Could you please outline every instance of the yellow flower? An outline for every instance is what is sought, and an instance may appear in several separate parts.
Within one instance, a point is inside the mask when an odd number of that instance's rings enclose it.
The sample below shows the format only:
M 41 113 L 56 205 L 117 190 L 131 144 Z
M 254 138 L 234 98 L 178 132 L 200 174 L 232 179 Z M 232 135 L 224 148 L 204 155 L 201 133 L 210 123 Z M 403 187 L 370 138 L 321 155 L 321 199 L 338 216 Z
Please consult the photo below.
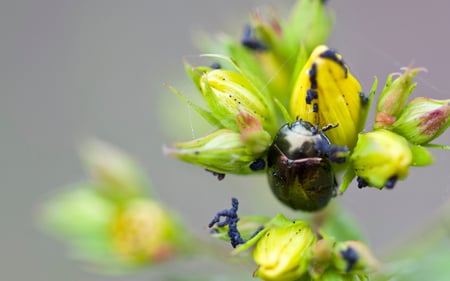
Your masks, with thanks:
M 112 224 L 112 236 L 114 249 L 124 260 L 132 262 L 158 262 L 170 258 L 176 252 L 175 239 L 175 227 L 172 219 L 165 209 L 154 201 L 143 199 L 137 199 L 128 203 L 125 209 L 117 215 Z
M 327 131 L 326 134 L 332 143 L 341 146 L 347 146 L 351 149 L 355 145 L 358 134 L 363 126 L 362 109 L 362 90 L 360 84 L 350 72 L 348 67 L 344 62 L 341 55 L 330 49 L 326 46 L 322 45 L 315 48 L 307 62 L 304 66 L 297 79 L 290 102 L 290 110 L 291 116 L 295 119 L 302 119 L 320 127 L 325 127 L 329 125 L 339 125 L 335 128 Z
M 203 67 L 194 68 L 186 64 L 187 71 L 202 94 L 213 117 L 222 127 L 238 131 L 238 125 L 236 121 L 237 114 L 247 114 L 257 119 L 261 123 L 263 128 L 270 133 L 274 133 L 277 127 L 272 102 L 253 84 L 242 73 L 235 71 L 220 69 L 210 69 Z
M 254 260 L 258 267 L 254 275 L 264 280 L 275 280 L 284 281 L 297 280 L 308 271 L 311 249 L 316 240 L 316 237 L 312 230 L 306 222 L 302 221 L 291 221 L 281 215 L 276 218 L 280 224 L 272 227 L 267 230 L 257 243 L 253 254 Z
M 387 130 L 380 129 L 375 131 L 359 135 L 358 142 L 351 156 L 352 164 L 357 176 L 370 186 L 380 188 L 387 187 L 392 188 L 397 181 L 405 178 L 408 174 L 409 168 L 413 163 L 413 153 L 407 140 L 399 135 Z M 365 185 L 360 183 L 360 187 Z

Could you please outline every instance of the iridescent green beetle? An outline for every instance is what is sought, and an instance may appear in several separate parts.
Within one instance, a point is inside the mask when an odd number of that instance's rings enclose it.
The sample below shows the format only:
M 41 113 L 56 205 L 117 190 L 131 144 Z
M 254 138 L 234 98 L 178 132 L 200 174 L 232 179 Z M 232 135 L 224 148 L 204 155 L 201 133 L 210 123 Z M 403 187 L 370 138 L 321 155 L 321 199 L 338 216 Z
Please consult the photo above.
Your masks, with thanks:
M 323 132 L 328 129 L 333 128 L 333 126 L 329 126 L 320 130 L 307 121 L 299 120 L 281 127 L 268 151 L 267 161 L 268 169 L 267 169 L 269 184 L 275 196 L 282 202 L 291 208 L 306 211 L 315 211 L 321 209 L 326 206 L 332 197 L 336 196 L 336 192 L 337 184 L 331 162 L 340 162 L 345 161 L 345 158 L 335 158 L 334 155 L 340 151 L 347 151 L 346 147 L 335 146 L 331 144 L 329 140 Z

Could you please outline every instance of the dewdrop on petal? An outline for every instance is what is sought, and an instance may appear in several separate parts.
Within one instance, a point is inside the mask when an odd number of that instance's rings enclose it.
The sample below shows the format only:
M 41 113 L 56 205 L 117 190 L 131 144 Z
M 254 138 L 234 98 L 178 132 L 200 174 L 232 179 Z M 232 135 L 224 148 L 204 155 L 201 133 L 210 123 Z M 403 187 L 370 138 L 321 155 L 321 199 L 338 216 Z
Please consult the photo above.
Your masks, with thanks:
M 307 62 L 300 73 L 295 84 L 290 103 L 290 111 L 292 119 L 301 119 L 309 122 L 321 128 L 331 125 L 337 125 L 337 127 L 326 132 L 326 134 L 332 143 L 341 146 L 347 146 L 350 150 L 355 145 L 358 133 L 361 131 L 363 120 L 362 116 L 363 100 L 362 90 L 358 81 L 350 72 L 348 67 L 344 62 L 341 55 L 332 50 L 326 46 L 322 45 L 315 48 Z

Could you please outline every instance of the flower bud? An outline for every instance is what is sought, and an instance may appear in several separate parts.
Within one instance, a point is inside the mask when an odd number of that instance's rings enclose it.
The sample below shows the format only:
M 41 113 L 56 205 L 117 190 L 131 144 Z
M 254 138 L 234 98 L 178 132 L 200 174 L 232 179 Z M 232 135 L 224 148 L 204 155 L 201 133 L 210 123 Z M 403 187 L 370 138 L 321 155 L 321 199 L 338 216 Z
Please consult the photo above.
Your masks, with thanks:
M 173 256 L 176 251 L 176 234 L 177 230 L 173 219 L 163 207 L 156 202 L 144 199 L 138 199 L 133 201 L 129 202 L 123 211 L 120 212 L 113 221 L 111 230 L 114 249 L 124 260 L 135 263 L 146 262 L 160 262 Z
M 96 181 L 96 183 L 100 192 L 108 197 L 120 200 L 126 200 L 130 198 L 138 196 L 142 191 L 143 186 L 145 186 L 145 182 L 144 177 L 141 173 L 137 165 L 127 154 L 108 144 L 98 141 L 92 141 L 83 146 L 82 155 L 89 169 Z
M 326 42 L 331 31 L 334 19 L 333 15 L 326 9 L 325 1 L 319 0 L 309 0 L 307 1 L 298 1 L 296 6 L 292 10 L 291 18 L 289 23 L 291 27 L 286 30 L 290 32 L 287 36 L 296 41 L 292 42 L 298 46 L 298 41 L 304 44 L 309 54 L 312 50 L 317 46 Z
M 397 132 L 414 144 L 424 144 L 428 143 L 443 133 L 450 126 L 450 99 L 446 100 L 436 100 L 422 97 L 413 99 L 406 107 L 398 119 L 393 124 L 393 131 Z
M 115 214 L 116 208 L 112 201 L 109 200 L 97 192 L 88 183 L 80 186 L 71 186 L 69 190 L 55 195 L 44 204 L 43 208 L 42 217 L 44 224 L 48 231 L 69 242 L 75 242 L 74 245 L 89 252 L 93 242 L 97 242 L 96 245 L 100 246 L 108 237 L 106 230 Z
M 243 112 L 251 115 L 259 120 L 266 131 L 271 132 L 276 132 L 276 126 L 274 112 L 271 102 L 258 91 L 249 81 L 245 76 L 240 73 L 227 70 L 218 69 L 209 71 L 202 76 L 200 80 L 200 85 L 201 91 L 210 109 L 213 116 L 219 120 L 224 127 L 237 131 L 238 127 L 236 123 L 236 117 L 239 113 Z
M 237 117 L 237 124 L 239 128 L 241 139 L 245 144 L 248 148 L 251 153 L 260 154 L 267 150 L 272 140 L 270 134 L 263 130 L 262 126 L 259 120 L 251 115 L 244 113 L 240 113 Z
M 299 118 L 309 122 L 319 127 L 325 127 L 329 125 L 338 125 L 337 127 L 327 131 L 326 134 L 332 143 L 341 146 L 347 146 L 351 149 L 356 144 L 357 135 L 360 131 L 362 126 L 362 90 L 360 84 L 351 74 L 348 67 L 344 62 L 341 55 L 323 45 L 317 47 L 313 52 L 297 78 L 291 99 L 290 106 L 291 116 L 295 119 Z
M 218 173 L 248 174 L 256 172 L 252 168 L 252 163 L 261 157 L 262 153 L 255 153 L 254 150 L 250 149 L 242 139 L 241 134 L 228 129 L 220 129 L 208 135 L 188 142 L 176 143 L 173 148 L 165 148 L 165 153 L 176 158 Z M 270 146 L 270 138 L 267 139 L 266 131 L 259 131 L 262 140 L 266 139 L 267 143 L 266 147 Z M 253 132 L 252 139 L 257 139 L 258 132 Z
M 385 84 L 385 86 L 377 102 L 374 128 L 388 128 L 396 121 L 403 109 L 411 93 L 417 84 L 412 82 L 419 71 L 423 71 L 423 68 L 410 68 L 408 66 L 400 76 L 393 80 L 394 74 L 389 75 Z
M 338 242 L 334 248 L 334 256 L 333 263 L 335 268 L 342 273 L 365 273 L 365 274 L 376 271 L 379 267 L 379 262 L 373 255 L 367 246 L 363 242 L 359 241 L 346 241 L 342 242 Z
M 393 187 L 396 181 L 405 178 L 409 172 L 409 167 L 413 162 L 413 155 L 411 151 L 409 143 L 406 139 L 399 135 L 384 129 L 380 129 L 371 132 L 359 135 L 358 141 L 351 156 L 352 164 L 356 174 L 361 180 L 370 186 L 379 188 L 388 187 Z
M 258 267 L 254 275 L 264 280 L 297 280 L 308 271 L 311 249 L 316 240 L 316 236 L 306 222 L 302 221 L 290 221 L 283 217 L 283 223 L 273 227 L 267 230 L 257 243 L 253 254 L 254 260 Z

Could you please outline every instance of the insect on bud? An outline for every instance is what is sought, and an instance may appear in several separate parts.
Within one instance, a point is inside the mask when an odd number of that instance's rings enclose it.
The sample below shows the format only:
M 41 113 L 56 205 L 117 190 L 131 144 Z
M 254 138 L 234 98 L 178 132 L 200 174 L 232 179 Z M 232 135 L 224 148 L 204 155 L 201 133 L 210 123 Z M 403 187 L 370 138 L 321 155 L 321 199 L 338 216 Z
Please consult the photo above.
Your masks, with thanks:
M 222 173 L 245 174 L 254 173 L 256 169 L 252 169 L 254 161 L 261 158 L 261 153 L 254 153 L 243 141 L 240 133 L 227 129 L 220 129 L 206 136 L 187 142 L 176 143 L 173 148 L 165 148 L 165 153 L 169 155 L 184 161 L 204 168 L 217 173 Z
M 407 176 L 409 170 L 409 166 L 413 164 L 413 154 L 410 148 L 410 145 L 406 139 L 399 135 L 384 129 L 381 129 L 371 132 L 359 135 L 358 141 L 350 158 L 354 169 L 359 178 L 360 188 L 366 185 L 379 188 L 380 189 L 384 187 L 392 188 L 395 184 L 397 180 L 401 180 Z
M 334 248 L 334 257 L 333 262 L 336 269 L 343 273 L 357 272 L 366 273 L 376 271 L 379 267 L 379 261 L 374 257 L 372 253 L 369 249 L 363 242 L 359 241 L 345 241 L 343 242 L 338 242 Z
M 307 62 L 304 66 L 297 79 L 292 95 L 290 105 L 290 110 L 292 118 L 299 118 L 319 127 L 325 127 L 331 124 L 338 125 L 335 129 L 327 131 L 326 134 L 332 143 L 341 146 L 346 146 L 351 150 L 356 143 L 357 135 L 361 129 L 363 121 L 362 114 L 363 103 L 361 98 L 362 90 L 358 81 L 350 72 L 348 67 L 344 62 L 342 56 L 324 45 L 315 48 Z

